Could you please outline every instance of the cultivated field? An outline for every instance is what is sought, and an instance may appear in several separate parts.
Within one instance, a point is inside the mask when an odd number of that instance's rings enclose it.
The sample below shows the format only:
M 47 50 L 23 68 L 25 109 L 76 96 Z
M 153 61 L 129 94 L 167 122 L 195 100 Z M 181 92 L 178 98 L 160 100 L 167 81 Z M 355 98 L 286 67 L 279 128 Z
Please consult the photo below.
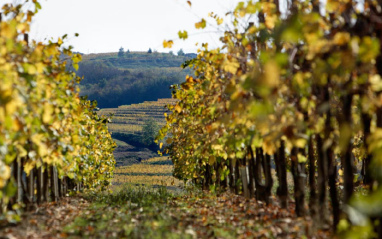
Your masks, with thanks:
M 168 157 L 156 157 L 145 160 L 138 164 L 134 164 L 127 166 L 117 167 L 114 173 L 113 185 L 130 184 L 160 185 L 163 186 L 182 186 L 183 182 L 176 179 L 172 176 L 173 165 Z
M 142 103 L 138 104 L 126 105 L 119 106 L 118 108 L 109 108 L 101 109 L 99 113 L 101 115 L 107 115 L 112 114 L 114 115 L 112 121 L 108 126 L 110 131 L 113 133 L 138 134 L 142 131 L 142 127 L 146 121 L 148 121 L 150 118 L 156 121 L 159 126 L 163 126 L 165 124 L 165 120 L 164 113 L 168 112 L 165 106 L 169 104 L 174 104 L 176 100 L 169 98 L 171 99 L 160 99 L 156 101 L 146 101 Z

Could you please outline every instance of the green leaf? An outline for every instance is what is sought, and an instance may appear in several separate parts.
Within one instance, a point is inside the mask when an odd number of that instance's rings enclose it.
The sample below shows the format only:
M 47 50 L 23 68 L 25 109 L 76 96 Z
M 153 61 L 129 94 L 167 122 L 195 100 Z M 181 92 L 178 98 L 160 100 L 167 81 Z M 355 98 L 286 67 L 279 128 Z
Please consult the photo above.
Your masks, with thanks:
M 188 38 L 188 32 L 186 31 L 181 32 L 183 31 L 179 31 L 178 34 L 179 38 L 185 40 Z

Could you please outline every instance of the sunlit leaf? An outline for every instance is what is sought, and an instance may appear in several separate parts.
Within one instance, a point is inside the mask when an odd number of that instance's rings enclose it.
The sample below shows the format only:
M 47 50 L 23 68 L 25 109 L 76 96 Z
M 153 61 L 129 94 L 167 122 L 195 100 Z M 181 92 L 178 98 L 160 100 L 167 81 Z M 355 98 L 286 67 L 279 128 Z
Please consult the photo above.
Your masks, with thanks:
M 204 29 L 206 26 L 206 20 L 204 19 L 203 18 L 200 22 L 196 23 L 195 24 L 195 28 L 198 29 Z

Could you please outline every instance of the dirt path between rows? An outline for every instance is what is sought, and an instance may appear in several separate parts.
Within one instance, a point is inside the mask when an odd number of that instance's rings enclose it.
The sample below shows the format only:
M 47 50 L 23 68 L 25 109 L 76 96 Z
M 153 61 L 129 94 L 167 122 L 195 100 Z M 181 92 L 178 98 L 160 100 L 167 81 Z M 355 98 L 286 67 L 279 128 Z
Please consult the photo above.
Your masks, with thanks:
M 64 226 L 69 224 L 78 216 L 80 212 L 88 207 L 89 203 L 84 199 L 77 197 L 67 197 L 56 203 L 55 202 L 43 204 L 28 212 L 23 213 L 20 223 L 16 224 L 0 224 L 0 239 L 43 239 L 64 238 L 67 236 L 62 232 Z

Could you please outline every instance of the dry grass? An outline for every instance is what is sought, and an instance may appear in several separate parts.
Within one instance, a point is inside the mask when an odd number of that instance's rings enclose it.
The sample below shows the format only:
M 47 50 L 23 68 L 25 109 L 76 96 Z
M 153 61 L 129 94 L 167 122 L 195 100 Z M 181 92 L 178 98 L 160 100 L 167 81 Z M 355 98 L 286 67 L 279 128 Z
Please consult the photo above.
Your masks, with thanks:
M 132 164 L 134 165 L 116 168 L 115 173 L 118 174 L 172 174 L 173 166 L 171 165 L 157 165 L 139 164 Z
M 169 160 L 169 157 L 163 156 L 165 157 L 157 157 L 151 158 L 147 160 L 144 161 L 144 163 L 149 164 L 157 163 L 162 162 L 164 162 Z
M 177 179 L 172 176 L 173 165 L 161 165 L 160 163 L 168 161 L 168 157 L 155 157 L 141 162 L 142 163 L 125 166 L 116 168 L 113 181 L 113 184 L 118 185 L 127 183 L 134 184 L 156 185 L 169 186 L 183 186 L 183 182 Z

